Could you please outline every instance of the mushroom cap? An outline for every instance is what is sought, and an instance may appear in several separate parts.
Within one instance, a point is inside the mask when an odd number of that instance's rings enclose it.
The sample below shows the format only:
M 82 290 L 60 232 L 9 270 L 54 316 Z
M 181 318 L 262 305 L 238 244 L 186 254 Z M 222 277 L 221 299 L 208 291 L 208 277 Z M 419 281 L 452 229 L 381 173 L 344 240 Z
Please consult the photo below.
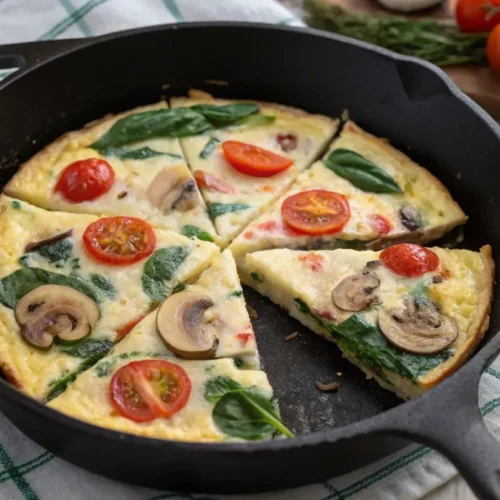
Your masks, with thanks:
M 15 309 L 15 318 L 22 327 L 21 332 L 24 339 L 32 345 L 42 349 L 47 349 L 52 345 L 55 335 L 66 341 L 77 341 L 88 335 L 99 319 L 99 309 L 96 303 L 86 295 L 70 287 L 61 285 L 43 285 L 30 291 L 17 302 Z
M 455 319 L 441 313 L 437 304 L 427 299 L 412 300 L 408 298 L 402 307 L 394 309 L 385 308 L 380 311 L 378 317 L 378 324 L 383 334 L 395 346 L 406 351 L 419 354 L 430 354 L 439 352 L 450 346 L 456 339 L 458 335 L 458 326 Z
M 157 328 L 160 336 L 170 350 L 182 358 L 189 359 L 210 359 L 214 357 L 218 345 L 217 330 L 213 324 L 205 321 L 203 317 L 206 310 L 214 305 L 211 298 L 199 293 L 187 291 L 182 291 L 167 298 L 158 309 L 157 318 Z
M 380 281 L 376 274 L 370 271 L 364 272 L 351 275 L 343 279 L 332 291 L 332 301 L 337 307 L 345 311 L 358 312 L 367 308 L 379 299 L 373 292 L 380 286 Z

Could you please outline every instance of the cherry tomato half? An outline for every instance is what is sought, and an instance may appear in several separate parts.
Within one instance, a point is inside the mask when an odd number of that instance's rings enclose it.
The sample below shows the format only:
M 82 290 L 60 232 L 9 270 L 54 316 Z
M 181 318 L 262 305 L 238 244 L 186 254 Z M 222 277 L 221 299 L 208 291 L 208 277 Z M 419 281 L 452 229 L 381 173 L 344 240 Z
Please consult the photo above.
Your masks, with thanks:
M 350 208 L 347 198 L 343 195 L 338 193 L 318 189 L 298 193 L 287 198 L 283 203 L 281 209 L 281 214 L 284 221 L 295 230 L 302 233 L 313 235 L 328 234 L 340 231 L 348 221 L 351 215 Z
M 500 23 L 490 32 L 487 43 L 487 56 L 489 64 L 499 75 L 500 73 Z
M 153 253 L 156 245 L 156 234 L 150 224 L 138 218 L 117 216 L 101 218 L 88 226 L 83 235 L 83 240 L 86 251 L 94 259 L 108 264 L 121 265 L 126 265 L 134 263 L 147 257 Z
M 114 375 L 110 383 L 110 396 L 112 405 L 122 416 L 137 422 L 144 422 L 159 418 L 170 418 L 187 404 L 191 391 L 191 383 L 189 377 L 183 368 L 173 363 L 163 360 L 142 360 L 128 363 L 120 368 Z
M 222 145 L 224 156 L 233 168 L 244 174 L 257 177 L 267 177 L 275 175 L 289 168 L 294 162 L 288 158 L 284 157 L 262 148 L 249 144 L 237 141 L 225 141 Z
M 214 175 L 209 173 L 202 170 L 196 170 L 193 175 L 199 188 L 204 188 L 228 194 L 235 194 L 235 189 L 231 185 L 222 179 Z
M 123 339 L 139 322 L 147 316 L 147 313 L 145 313 L 132 320 L 120 327 L 116 330 L 116 337 L 115 341 L 118 342 L 118 341 Z
M 399 244 L 390 247 L 382 251 L 380 255 L 380 260 L 394 273 L 407 277 L 417 277 L 437 269 L 440 263 L 439 258 L 434 252 L 419 245 L 415 244 Z
M 490 32 L 500 21 L 500 0 L 458 0 L 455 15 L 458 24 L 462 32 Z
M 115 178 L 115 173 L 109 163 L 104 160 L 96 158 L 89 158 L 89 159 L 77 161 L 69 165 L 63 170 L 59 179 L 54 189 L 59 192 L 69 201 L 74 203 L 92 200 L 98 198 L 110 190 Z
M 391 222 L 385 217 L 381 215 L 377 214 L 373 214 L 370 218 L 373 228 L 381 235 L 385 235 L 389 234 L 392 228 Z

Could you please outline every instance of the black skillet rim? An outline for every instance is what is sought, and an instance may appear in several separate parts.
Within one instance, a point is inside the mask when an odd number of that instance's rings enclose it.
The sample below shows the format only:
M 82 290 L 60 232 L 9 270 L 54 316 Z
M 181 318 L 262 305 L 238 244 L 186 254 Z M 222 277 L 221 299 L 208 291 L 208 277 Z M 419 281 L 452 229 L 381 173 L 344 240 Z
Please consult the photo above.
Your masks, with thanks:
M 384 432 L 399 428 L 396 422 L 403 421 L 413 412 L 419 412 L 420 406 L 427 408 L 429 403 L 457 387 L 457 381 L 473 380 L 478 382 L 480 374 L 484 368 L 500 350 L 500 335 L 497 331 L 488 343 L 477 349 L 470 359 L 453 374 L 423 395 L 414 400 L 403 403 L 389 410 L 342 427 L 325 429 L 308 434 L 299 435 L 294 438 L 251 442 L 219 443 L 187 442 L 150 438 L 116 431 L 99 427 L 68 416 L 50 408 L 15 389 L 10 383 L 0 379 L 0 394 L 20 406 L 30 413 L 43 414 L 57 424 L 69 427 L 74 431 L 94 434 L 94 436 L 139 445 L 168 447 L 172 450 L 195 451 L 200 452 L 200 448 L 209 448 L 211 452 L 230 453 L 274 451 L 313 446 L 326 442 L 330 443 L 375 432 Z M 446 86 L 448 92 L 456 100 L 476 114 L 491 130 L 500 142 L 500 128 L 490 115 L 462 92 L 444 72 L 432 64 L 416 58 L 400 55 L 386 49 L 357 40 L 315 29 L 259 23 L 235 22 L 200 22 L 178 23 L 141 28 L 108 34 L 90 39 L 68 40 L 49 42 L 55 44 L 69 42 L 69 47 L 63 47 L 60 53 L 56 51 L 49 56 L 32 62 L 28 60 L 26 67 L 20 69 L 0 83 L 0 91 L 28 73 L 53 60 L 63 57 L 88 46 L 147 32 L 170 30 L 188 30 L 210 28 L 230 28 L 267 30 L 277 32 L 288 31 L 307 36 L 321 37 L 357 47 L 395 61 L 405 62 L 422 67 L 438 76 Z M 26 44 L 13 44 L 0 47 L 14 55 L 16 46 L 20 47 Z M 41 42 L 35 42 L 28 45 L 35 46 Z

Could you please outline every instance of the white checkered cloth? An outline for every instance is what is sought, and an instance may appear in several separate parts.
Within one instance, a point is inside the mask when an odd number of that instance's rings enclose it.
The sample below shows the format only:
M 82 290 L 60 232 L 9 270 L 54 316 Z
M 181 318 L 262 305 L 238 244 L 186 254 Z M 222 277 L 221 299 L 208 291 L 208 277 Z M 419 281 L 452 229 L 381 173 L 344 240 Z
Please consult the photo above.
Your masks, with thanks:
M 257 21 L 301 26 L 302 22 L 291 12 L 273 0 L 0 0 L 0 44 L 28 41 L 100 35 L 110 32 L 144 26 L 182 21 L 221 20 Z M 233 496 L 202 495 L 159 491 L 124 484 L 98 476 L 67 463 L 41 448 L 23 435 L 0 414 L 0 500 L 96 499 L 145 500 L 176 499 L 230 500 L 243 497 Z M 419 498 L 453 478 L 458 472 L 447 460 L 427 447 L 414 444 L 393 456 L 350 474 L 318 484 L 284 492 L 256 495 L 251 498 L 262 500 L 344 500 L 350 498 L 366 500 L 411 500 Z M 489 428 L 496 436 L 500 431 L 500 360 L 484 373 L 480 387 L 479 404 Z M 8 72 L 0 69 L 0 78 Z

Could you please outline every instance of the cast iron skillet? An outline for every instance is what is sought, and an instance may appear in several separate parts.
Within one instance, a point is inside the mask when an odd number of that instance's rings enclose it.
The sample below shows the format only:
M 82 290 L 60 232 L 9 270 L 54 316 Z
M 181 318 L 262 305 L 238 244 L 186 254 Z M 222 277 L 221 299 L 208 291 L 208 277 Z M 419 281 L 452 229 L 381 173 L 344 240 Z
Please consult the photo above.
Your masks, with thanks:
M 104 114 L 159 100 L 161 96 L 185 92 L 191 85 L 223 96 L 270 100 L 337 117 L 347 107 L 352 118 L 362 126 L 408 150 L 411 156 L 425 165 L 443 181 L 470 217 L 466 230 L 466 245 L 477 250 L 484 243 L 492 244 L 496 261 L 500 263 L 499 184 L 500 131 L 497 125 L 433 66 L 348 39 L 316 31 L 264 25 L 233 23 L 207 23 L 162 26 L 91 39 L 0 46 L 0 68 L 18 66 L 23 68 L 0 85 L 0 180 L 3 184 L 29 156 L 60 135 Z M 481 499 L 500 498 L 500 447 L 485 428 L 478 407 L 478 383 L 482 370 L 500 349 L 500 297 L 495 297 L 490 331 L 480 350 L 457 373 L 418 399 L 404 404 L 372 382 L 366 381 L 360 371 L 343 361 L 337 349 L 308 332 L 266 300 L 247 290 L 244 296 L 260 313 L 255 326 L 264 365 L 281 403 L 284 420 L 299 434 L 295 439 L 231 444 L 206 444 L 163 441 L 122 434 L 79 422 L 45 407 L 0 381 L 0 409 L 29 437 L 69 461 L 112 478 L 155 487 L 202 492 L 247 492 L 293 487 L 340 475 L 395 451 L 412 439 L 433 447 L 451 459 Z M 320 394 L 315 388 L 315 380 L 333 380 L 337 371 L 343 372 L 338 394 Z M 299 329 L 300 338 L 285 344 L 282 336 Z M 216 85 L 213 80 L 229 81 L 229 86 Z

